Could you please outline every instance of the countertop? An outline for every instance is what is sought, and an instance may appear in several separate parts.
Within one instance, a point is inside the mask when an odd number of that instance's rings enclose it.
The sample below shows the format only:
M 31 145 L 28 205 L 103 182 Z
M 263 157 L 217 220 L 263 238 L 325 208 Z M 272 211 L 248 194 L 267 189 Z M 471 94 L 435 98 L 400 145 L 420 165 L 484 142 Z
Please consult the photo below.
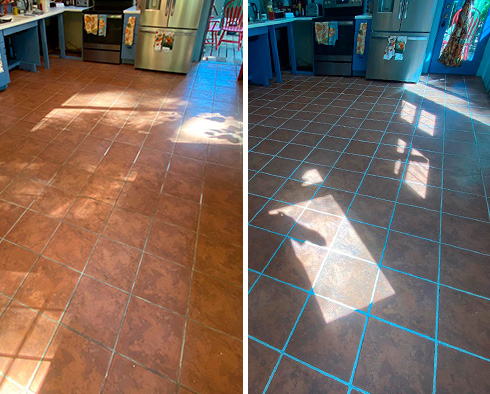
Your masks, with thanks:
M 140 14 L 140 10 L 135 7 L 137 6 L 134 6 L 129 8 L 125 10 L 124 9 L 124 14 Z
M 291 23 L 297 21 L 310 21 L 317 17 L 295 17 L 293 18 L 281 18 L 273 20 L 268 20 L 263 22 L 259 22 L 249 23 L 248 27 L 250 28 L 248 29 L 264 26 L 270 26 L 287 23 Z
M 55 7 L 51 8 L 48 12 L 40 15 L 31 16 L 15 15 L 5 15 L 5 17 L 12 17 L 12 21 L 10 22 L 0 24 L 0 31 L 14 27 L 31 22 L 36 21 L 47 18 L 64 13 L 65 11 L 72 12 L 81 12 L 87 8 L 79 7 L 75 7 L 69 6 L 71 7 Z

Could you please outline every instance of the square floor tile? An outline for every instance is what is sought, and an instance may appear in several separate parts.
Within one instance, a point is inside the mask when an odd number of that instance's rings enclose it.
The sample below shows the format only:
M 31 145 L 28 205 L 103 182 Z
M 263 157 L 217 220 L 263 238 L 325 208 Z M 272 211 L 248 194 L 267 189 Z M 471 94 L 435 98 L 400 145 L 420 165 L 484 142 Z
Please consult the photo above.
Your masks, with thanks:
M 159 305 L 183 315 L 186 313 L 189 296 L 191 273 L 190 269 L 174 264 L 154 256 L 145 254 L 143 258 L 134 289 L 134 295 L 141 297 L 151 302 Z
M 327 255 L 328 250 L 306 242 L 303 243 L 293 239 L 286 239 L 272 259 L 269 266 L 265 271 L 265 274 L 302 288 L 308 291 L 311 289 L 322 263 Z
M 88 171 L 83 170 L 78 168 L 66 165 L 57 174 L 50 183 L 51 185 L 69 192 L 76 194 L 80 193 L 89 180 L 89 179 L 92 174 Z
M 248 342 L 248 369 L 249 373 L 248 386 L 248 393 L 253 394 L 260 394 L 262 393 L 279 358 L 279 353 L 253 340 L 249 339 Z
M 428 392 L 432 391 L 433 371 L 434 345 L 431 341 L 374 319 L 370 319 L 362 347 L 358 364 L 354 378 L 354 385 L 366 391 L 373 392 L 405 393 L 410 392 Z
M 57 220 L 48 217 L 39 213 L 36 213 L 32 211 L 27 211 L 17 223 L 7 236 L 9 240 L 32 250 L 37 253 L 41 252 L 53 234 L 59 223 Z
M 98 174 L 94 174 L 89 180 L 86 186 L 82 191 L 82 195 L 110 204 L 114 203 L 119 195 L 121 189 L 123 185 L 123 182 L 103 176 Z
M 242 242 L 243 237 L 242 214 L 235 209 L 231 209 L 203 206 L 201 210 L 199 229 L 199 233 L 212 237 L 214 237 L 239 246 Z
M 465 392 L 484 393 L 490 391 L 490 383 L 486 377 L 490 374 L 490 363 L 475 357 L 444 346 L 439 345 L 438 350 L 438 359 L 437 378 L 436 388 L 438 393 L 447 394 L 455 392 Z
M 142 249 L 145 243 L 151 221 L 148 217 L 129 212 L 119 208 L 115 208 L 110 216 L 106 226 L 103 232 L 104 235 L 111 238 L 137 248 Z
M 238 338 L 242 338 L 243 324 L 241 316 L 237 316 L 237 311 L 243 310 L 242 297 L 242 288 L 196 273 L 193 277 L 189 314 L 190 318 L 196 320 L 205 325 L 221 331 Z
M 457 215 L 463 216 L 479 220 L 488 221 L 489 219 L 489 214 L 486 199 L 483 197 L 459 192 L 444 190 L 443 201 L 443 211 Z
M 355 360 L 364 325 L 365 317 L 346 308 L 317 297 L 311 297 L 301 317 L 288 346 L 286 352 L 324 371 L 347 381 L 349 380 Z
M 25 209 L 13 204 L 0 200 L 0 237 L 2 237 L 9 231 L 19 218 L 25 210 Z
M 44 258 L 40 258 L 25 280 L 15 298 L 21 302 L 51 318 L 57 320 L 61 317 L 76 285 L 80 274 L 68 268 Z
M 441 251 L 441 283 L 482 296 L 490 297 L 490 288 L 487 284 L 490 283 L 490 257 L 485 255 L 478 254 L 448 246 L 442 244 Z
M 255 270 L 260 271 L 265 267 L 285 237 L 270 232 L 252 227 L 248 227 L 248 240 L 249 238 L 248 247 L 248 267 Z
M 278 177 L 266 174 L 259 173 L 250 181 L 248 186 L 249 192 L 261 196 L 266 197 L 270 197 L 276 193 L 276 192 L 286 180 L 285 178 Z
M 308 242 L 317 245 L 327 247 L 331 245 L 342 221 L 342 218 L 310 210 L 305 210 L 298 219 L 294 227 L 291 231 L 289 235 L 294 238 L 299 240 Z
M 160 220 L 170 224 L 181 226 L 193 231 L 196 231 L 199 214 L 199 204 L 168 195 L 162 194 L 158 203 L 155 217 Z
M 45 359 L 42 363 L 30 388 L 34 391 L 39 392 L 61 392 L 66 391 L 99 392 L 105 376 L 111 355 L 110 351 L 64 327 L 60 327 L 57 332 L 47 352 Z
M 243 391 L 243 372 L 242 374 L 243 366 L 242 351 L 243 343 L 230 337 L 211 330 L 191 321 L 187 328 L 186 339 L 183 356 L 181 383 L 186 386 L 197 392 L 209 392 L 223 394 Z
M 283 357 L 269 387 L 270 392 L 281 392 L 308 393 L 323 392 L 343 394 L 348 392 L 348 387 L 337 381 L 292 359 L 287 357 Z
M 127 183 L 123 188 L 118 200 L 116 206 L 127 210 L 133 212 L 150 217 L 154 214 L 158 203 L 159 191 L 151 190 L 136 184 L 131 184 Z
M 403 205 L 396 205 L 392 226 L 392 229 L 436 241 L 439 239 L 439 212 L 432 211 Z
M 337 168 L 351 171 L 364 172 L 367 170 L 370 164 L 371 158 L 363 156 L 349 154 L 344 152 L 339 159 L 335 164 L 336 169 Z
M 107 220 L 112 208 L 110 205 L 85 197 L 79 197 L 75 203 L 74 203 L 64 221 L 97 233 L 101 232 Z
M 290 179 L 285 182 L 284 184 L 277 192 L 274 196 L 274 199 L 298 206 L 305 206 L 313 196 L 318 188 L 318 186 L 295 181 Z
M 383 269 L 380 274 L 377 283 L 373 306 L 371 312 L 373 315 L 423 334 L 433 337 L 435 331 L 437 286 L 430 282 L 386 269 Z
M 27 207 L 34 201 L 44 188 L 44 184 L 28 179 L 18 177 L 0 194 L 0 198 L 12 203 L 23 206 L 23 207 Z
M 429 241 L 419 238 L 395 232 L 390 232 L 383 259 L 383 265 L 389 267 L 417 276 L 419 276 L 430 280 L 437 281 L 438 271 L 439 248 L 438 243 Z
M 488 334 L 489 328 L 488 324 L 490 317 L 490 301 L 451 289 L 441 287 L 440 292 L 439 333 L 439 340 L 487 358 L 490 358 L 490 338 Z
M 350 257 L 331 252 L 326 259 L 325 263 L 320 273 L 314 289 L 316 293 L 354 308 L 361 309 L 367 309 L 371 301 L 378 269 L 376 265 Z
M 63 222 L 56 232 L 43 254 L 47 257 L 72 267 L 81 271 L 84 267 L 97 240 L 97 236 L 94 234 L 89 232 L 64 223 Z
M 307 297 L 306 293 L 289 286 L 262 276 L 249 295 L 249 334 L 277 348 L 282 349 L 297 319 Z
M 173 379 L 177 379 L 183 337 L 184 325 L 184 318 L 143 301 L 136 298 L 132 298 L 125 319 L 117 347 L 117 351 L 132 358 L 146 366 Z
M 88 277 L 83 277 L 80 282 L 67 310 L 62 322 L 66 325 L 102 343 L 111 348 L 114 346 L 128 298 L 128 294 L 122 292 Z
M 127 359 L 116 354 L 112 363 L 105 386 L 104 393 L 117 394 L 123 392 L 130 394 L 138 394 L 142 392 L 150 393 L 152 392 L 166 394 L 175 394 L 176 390 L 176 384 L 167 379 L 163 378 L 136 364 Z
M 362 194 L 387 200 L 395 201 L 398 191 L 400 185 L 399 181 L 394 180 L 385 178 L 377 177 L 370 175 L 366 175 L 359 190 L 359 193 Z
M 21 385 L 27 385 L 36 369 L 37 365 L 43 354 L 56 327 L 55 323 L 31 310 L 20 305 L 14 302 L 8 307 L 6 311 L 0 319 L 0 331 L 2 334 L 2 340 L 0 343 L 0 371 L 7 375 Z
M 442 242 L 445 243 L 480 252 L 490 254 L 490 244 L 488 241 L 488 233 L 490 228 L 490 224 L 474 220 L 443 214 L 442 217 Z
M 358 258 L 375 262 L 379 262 L 386 237 L 387 232 L 385 229 L 347 220 L 345 220 L 341 226 L 335 241 L 332 246 L 333 250 L 343 253 L 351 255 Z
M 201 197 L 201 183 L 192 181 L 190 182 L 186 179 L 177 174 L 169 173 L 166 178 L 163 188 L 163 192 L 180 198 L 185 199 L 190 201 L 199 202 Z
M 333 168 L 323 185 L 324 186 L 333 188 L 352 192 L 356 192 L 360 184 L 363 177 L 362 173 L 348 171 L 340 169 Z
M 394 203 L 373 198 L 370 197 L 357 195 L 354 200 L 351 206 L 347 216 L 351 219 L 357 220 L 365 223 L 379 226 L 387 228 L 389 225 L 393 211 Z
M 60 167 L 59 165 L 39 158 L 37 158 L 23 171 L 23 176 L 38 182 L 47 183 L 57 172 Z
M 60 219 L 64 217 L 72 205 L 75 200 L 75 195 L 71 194 L 73 193 L 63 191 L 63 190 L 47 186 L 41 193 L 37 199 L 31 207 L 32 209 L 40 212 L 47 215 Z
M 177 263 L 190 267 L 192 264 L 194 256 L 194 249 L 196 234 L 183 228 L 167 224 L 155 219 L 153 223 L 146 250 L 151 253 L 168 260 Z

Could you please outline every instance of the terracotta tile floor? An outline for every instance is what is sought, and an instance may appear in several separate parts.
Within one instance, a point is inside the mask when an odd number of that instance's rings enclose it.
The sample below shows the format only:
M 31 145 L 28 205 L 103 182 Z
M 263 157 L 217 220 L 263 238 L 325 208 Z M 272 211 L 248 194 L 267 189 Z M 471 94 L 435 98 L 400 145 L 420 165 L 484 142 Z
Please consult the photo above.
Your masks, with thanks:
M 384 83 L 352 78 L 290 76 L 281 84 L 249 88 L 249 393 L 432 393 L 489 393 L 490 387 L 490 223 L 489 211 L 490 181 L 490 99 L 479 78 L 425 76 L 419 84 Z
M 79 393 L 226 393 L 242 391 L 242 153 L 242 85 L 236 83 L 237 67 L 206 62 L 192 68 L 188 76 L 138 71 L 131 67 L 96 64 L 52 58 L 52 68 L 35 74 L 14 70 L 10 87 L 0 94 L 0 392 Z

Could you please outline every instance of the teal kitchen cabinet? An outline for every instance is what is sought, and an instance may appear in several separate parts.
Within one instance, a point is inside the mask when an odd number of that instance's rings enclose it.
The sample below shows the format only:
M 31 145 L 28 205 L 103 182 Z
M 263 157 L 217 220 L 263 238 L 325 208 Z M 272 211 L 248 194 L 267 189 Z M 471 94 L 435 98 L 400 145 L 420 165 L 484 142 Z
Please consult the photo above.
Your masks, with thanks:
M 4 71 L 0 70 L 0 91 L 1 91 L 7 88 L 8 83 L 10 83 L 9 70 L 6 54 L 5 44 L 3 34 L 4 33 L 0 31 L 0 56 L 1 62 L 3 66 L 3 70 Z

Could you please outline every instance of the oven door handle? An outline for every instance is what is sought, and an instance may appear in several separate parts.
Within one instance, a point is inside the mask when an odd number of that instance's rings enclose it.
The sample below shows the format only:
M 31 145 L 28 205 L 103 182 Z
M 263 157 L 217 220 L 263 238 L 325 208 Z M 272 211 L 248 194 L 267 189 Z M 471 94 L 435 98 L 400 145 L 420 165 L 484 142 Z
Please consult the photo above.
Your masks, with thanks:
M 330 23 L 333 22 L 337 22 L 338 26 L 345 26 L 354 25 L 354 22 L 352 21 L 323 21 L 326 22 Z
M 107 15 L 107 19 L 122 19 L 122 16 L 120 15 Z

